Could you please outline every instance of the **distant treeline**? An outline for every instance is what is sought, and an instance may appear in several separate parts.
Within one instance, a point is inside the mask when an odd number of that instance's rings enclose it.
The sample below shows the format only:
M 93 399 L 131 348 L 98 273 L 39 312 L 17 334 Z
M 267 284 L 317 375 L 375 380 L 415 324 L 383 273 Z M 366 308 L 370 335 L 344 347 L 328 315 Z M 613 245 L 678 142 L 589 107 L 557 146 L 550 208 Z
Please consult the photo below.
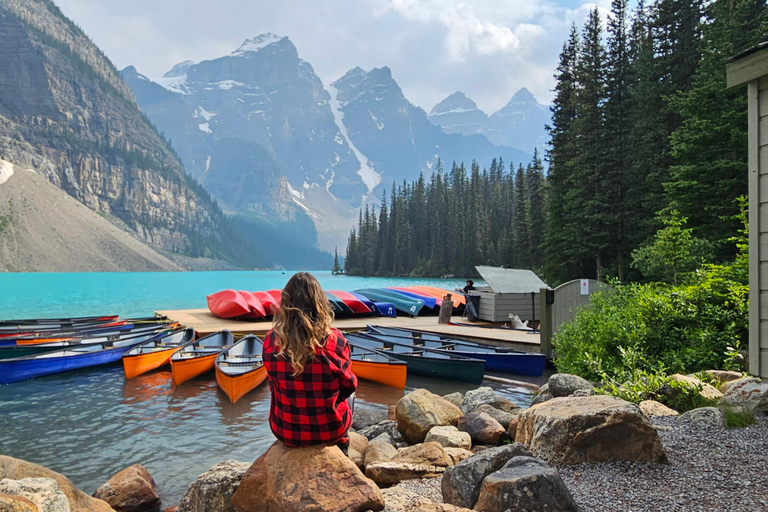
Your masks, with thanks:
M 728 241 L 740 228 L 736 198 L 747 193 L 747 88 L 726 89 L 726 60 L 766 38 L 766 0 L 657 0 L 648 4 L 641 0 L 631 13 L 626 0 L 614 0 L 605 28 L 598 9 L 592 11 L 580 32 L 574 24 L 562 51 L 555 76 L 556 81 L 546 179 L 542 179 L 538 160 L 513 175 L 499 168 L 479 171 L 474 165 L 469 179 L 461 177 L 463 166 L 454 167 L 446 176 L 399 187 L 390 200 L 391 213 L 385 204 L 377 217 L 368 211 L 350 237 L 347 270 L 351 273 L 436 275 L 451 273 L 466 275 L 477 264 L 504 264 L 535 269 L 552 285 L 575 278 L 614 276 L 626 281 L 641 278 L 632 264 L 632 252 L 646 245 L 671 217 L 685 219 L 694 236 L 705 244 L 707 261 L 731 261 L 735 250 Z

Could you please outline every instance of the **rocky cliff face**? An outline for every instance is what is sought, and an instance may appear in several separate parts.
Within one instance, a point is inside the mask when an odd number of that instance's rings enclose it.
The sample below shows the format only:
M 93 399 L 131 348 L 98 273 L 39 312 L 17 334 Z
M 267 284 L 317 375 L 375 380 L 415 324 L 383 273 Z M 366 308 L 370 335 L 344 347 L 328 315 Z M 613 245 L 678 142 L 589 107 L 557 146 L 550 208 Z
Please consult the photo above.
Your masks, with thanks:
M 48 0 L 0 0 L 0 154 L 2 158 L 23 166 L 34 168 L 49 180 L 92 209 L 116 217 L 151 245 L 162 250 L 197 255 L 215 255 L 219 250 L 220 234 L 226 221 L 204 191 L 187 177 L 181 164 L 168 145 L 141 113 L 131 90 L 109 61 L 87 37 Z

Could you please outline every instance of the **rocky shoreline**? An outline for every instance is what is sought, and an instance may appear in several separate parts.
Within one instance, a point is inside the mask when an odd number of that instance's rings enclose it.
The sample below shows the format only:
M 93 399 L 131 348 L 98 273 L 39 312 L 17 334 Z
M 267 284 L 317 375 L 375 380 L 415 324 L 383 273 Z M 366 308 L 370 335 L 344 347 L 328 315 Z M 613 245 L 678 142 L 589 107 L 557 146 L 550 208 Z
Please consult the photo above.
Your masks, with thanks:
M 164 509 L 169 512 L 237 512 L 289 510 L 346 511 L 384 510 L 389 512 L 482 510 L 489 512 L 510 510 L 603 512 L 608 511 L 768 511 L 768 474 L 761 470 L 768 455 L 768 383 L 734 374 L 721 376 L 720 390 L 702 388 L 702 393 L 719 394 L 721 404 L 749 411 L 759 418 L 753 426 L 727 430 L 721 408 L 700 408 L 682 415 L 660 404 L 645 402 L 638 406 L 613 397 L 595 394 L 591 384 L 575 376 L 553 374 L 530 408 L 523 410 L 488 387 L 441 397 L 421 388 L 408 394 L 384 417 L 364 408 L 357 411 L 348 458 L 337 447 L 288 448 L 277 442 L 253 463 L 225 461 L 204 472 L 189 488 L 178 505 Z M 142 466 L 133 466 L 118 473 L 89 497 L 74 487 L 65 477 L 39 466 L 0 455 L 0 511 L 81 511 L 158 512 L 163 509 L 153 479 Z

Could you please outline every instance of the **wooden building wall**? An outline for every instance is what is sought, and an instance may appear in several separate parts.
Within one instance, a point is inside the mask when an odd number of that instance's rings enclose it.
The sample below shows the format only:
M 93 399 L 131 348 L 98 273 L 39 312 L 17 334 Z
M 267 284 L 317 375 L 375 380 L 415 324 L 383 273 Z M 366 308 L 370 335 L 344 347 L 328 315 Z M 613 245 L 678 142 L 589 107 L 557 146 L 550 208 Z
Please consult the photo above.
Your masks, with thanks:
M 533 312 L 531 294 L 513 293 L 498 293 L 480 291 L 476 293 L 480 296 L 480 310 L 478 313 L 481 320 L 492 322 L 509 322 L 509 314 L 515 314 L 519 316 L 522 321 L 531 320 Z M 536 293 L 534 298 L 536 311 L 536 320 L 539 321 L 541 317 L 539 302 L 540 293 Z

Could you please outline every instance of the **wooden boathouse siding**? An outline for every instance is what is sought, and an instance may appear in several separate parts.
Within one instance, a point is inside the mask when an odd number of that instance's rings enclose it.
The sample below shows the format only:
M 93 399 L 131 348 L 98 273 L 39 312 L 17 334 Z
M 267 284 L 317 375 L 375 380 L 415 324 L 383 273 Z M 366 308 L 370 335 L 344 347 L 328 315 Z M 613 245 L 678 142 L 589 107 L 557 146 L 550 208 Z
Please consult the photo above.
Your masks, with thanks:
M 508 294 L 496 293 L 488 291 L 480 291 L 473 293 L 481 296 L 480 304 L 479 319 L 491 322 L 510 322 L 509 314 L 517 314 L 523 321 L 527 320 L 531 320 L 533 309 L 531 295 L 522 293 Z M 541 316 L 540 304 L 539 303 L 540 293 L 535 293 L 534 299 L 536 320 L 540 320 Z
M 727 87 L 735 87 L 747 83 L 749 144 L 748 151 L 749 215 L 749 282 L 750 286 L 749 299 L 749 372 L 764 378 L 768 377 L 768 41 L 731 59 L 727 67 Z

